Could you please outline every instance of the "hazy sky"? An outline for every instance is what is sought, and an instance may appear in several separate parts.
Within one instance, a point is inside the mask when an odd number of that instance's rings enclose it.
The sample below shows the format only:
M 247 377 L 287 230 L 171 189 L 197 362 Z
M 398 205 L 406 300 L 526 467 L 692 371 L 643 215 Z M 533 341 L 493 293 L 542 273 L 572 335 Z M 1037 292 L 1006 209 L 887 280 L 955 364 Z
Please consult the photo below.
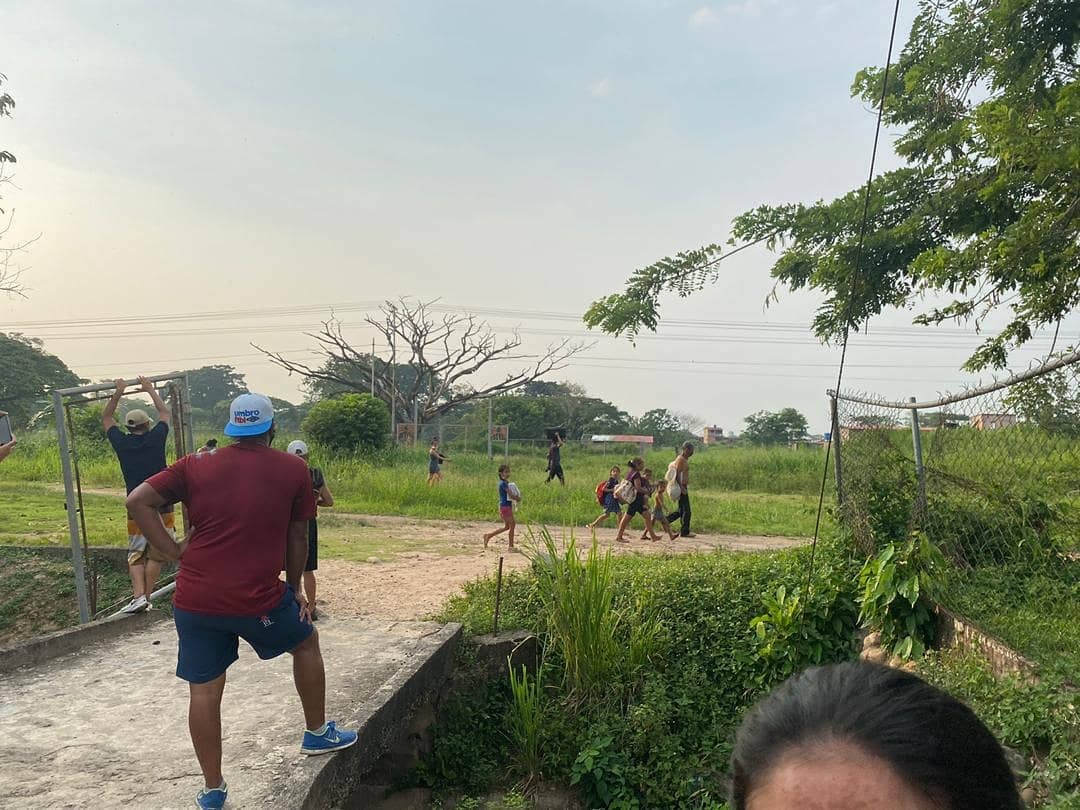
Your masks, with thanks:
M 0 299 L 0 328 L 38 335 L 77 372 L 92 379 L 228 362 L 245 372 L 252 388 L 297 400 L 297 381 L 254 354 L 250 341 L 303 356 L 313 342 L 303 336 L 331 308 L 405 295 L 440 299 L 453 306 L 517 311 L 489 319 L 502 331 L 518 327 L 532 350 L 562 334 L 587 336 L 579 320 L 536 316 L 535 312 L 579 317 L 593 299 L 617 290 L 632 270 L 673 252 L 726 238 L 731 217 L 758 204 L 827 198 L 858 186 L 865 178 L 875 118 L 847 92 L 858 68 L 883 62 L 892 3 L 885 0 L 748 0 L 714 3 L 637 0 L 574 2 L 187 2 L 114 2 L 0 2 L 0 67 L 16 100 L 15 118 L 0 120 L 0 145 L 18 156 L 17 189 L 8 189 L 4 207 L 15 208 L 14 238 L 42 235 L 26 257 L 29 301 Z M 786 296 L 766 311 L 771 255 L 750 250 L 727 264 L 721 282 L 693 298 L 666 301 L 661 335 L 630 343 L 601 337 L 589 355 L 559 375 L 634 413 L 662 405 L 733 430 L 754 410 L 796 406 L 821 430 L 838 352 L 819 346 L 806 327 L 817 303 L 811 295 Z M 851 344 L 849 385 L 896 398 L 953 389 L 970 379 L 955 370 L 979 338 L 909 326 L 911 313 L 893 313 Z M 99 320 L 261 308 L 304 308 L 297 312 L 132 325 Z M 371 343 L 357 306 L 342 314 L 358 343 Z M 1063 324 L 1063 342 L 1075 343 L 1080 317 Z M 901 42 L 916 4 L 906 1 Z M 879 166 L 895 165 L 887 146 Z M 1035 351 L 1016 356 L 1025 367 Z

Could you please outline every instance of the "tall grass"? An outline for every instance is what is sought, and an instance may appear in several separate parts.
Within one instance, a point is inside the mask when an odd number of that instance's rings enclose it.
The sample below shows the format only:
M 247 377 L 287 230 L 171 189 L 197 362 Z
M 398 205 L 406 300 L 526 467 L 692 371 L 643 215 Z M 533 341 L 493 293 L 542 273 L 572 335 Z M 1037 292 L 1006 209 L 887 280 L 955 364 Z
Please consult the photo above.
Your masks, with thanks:
M 545 666 L 541 663 L 534 678 L 530 679 L 526 667 L 522 664 L 519 678 L 512 663 L 508 658 L 511 695 L 511 705 L 509 717 L 510 734 L 517 749 L 521 768 L 527 775 L 530 782 L 540 774 L 542 760 L 540 746 L 544 707 L 543 679 Z
M 813 530 L 822 455 L 812 450 L 720 448 L 698 453 L 691 462 L 695 528 L 706 532 L 808 536 Z M 426 487 L 427 459 L 426 450 L 392 450 L 370 457 L 331 454 L 315 447 L 312 461 L 324 470 L 340 511 L 364 514 L 386 514 L 441 519 L 497 520 L 497 469 L 502 457 L 489 462 L 484 454 L 450 454 L 451 461 L 444 466 L 444 481 L 436 487 Z M 568 485 L 547 484 L 544 451 L 527 449 L 508 458 L 513 478 L 525 495 L 518 521 L 535 525 L 574 526 L 591 521 L 602 511 L 594 496 L 595 486 L 616 462 L 626 471 L 626 457 L 570 446 L 563 453 Z M 53 434 L 43 432 L 22 437 L 17 451 L 0 468 L 0 481 L 60 486 L 61 478 L 59 454 Z M 122 490 L 124 484 L 112 449 L 100 442 L 80 444 L 79 465 L 84 488 Z M 647 462 L 660 476 L 671 459 L 669 451 L 649 453 Z M 291 437 L 281 436 L 278 447 Z
M 611 551 L 600 552 L 595 538 L 584 559 L 579 556 L 573 534 L 560 552 L 551 533 L 544 529 L 540 535 L 540 548 L 534 559 L 539 596 L 547 619 L 546 635 L 549 647 L 553 649 L 562 663 L 566 688 L 571 696 L 585 697 L 632 687 L 637 674 L 649 661 L 655 652 L 662 630 L 655 612 L 639 603 L 632 608 L 614 608 L 615 586 Z

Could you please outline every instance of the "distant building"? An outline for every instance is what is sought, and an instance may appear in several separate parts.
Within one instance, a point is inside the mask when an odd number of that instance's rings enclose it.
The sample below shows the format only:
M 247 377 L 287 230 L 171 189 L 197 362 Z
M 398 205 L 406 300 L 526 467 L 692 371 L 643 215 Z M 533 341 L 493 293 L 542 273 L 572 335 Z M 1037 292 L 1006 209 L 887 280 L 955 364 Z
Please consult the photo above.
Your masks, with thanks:
M 991 430 L 1016 426 L 1017 422 L 1015 414 L 1003 413 L 979 413 L 971 419 L 971 423 L 976 429 L 983 430 Z
M 725 443 L 725 438 L 723 428 L 715 426 L 708 426 L 703 428 L 703 443 L 706 445 L 721 444 Z

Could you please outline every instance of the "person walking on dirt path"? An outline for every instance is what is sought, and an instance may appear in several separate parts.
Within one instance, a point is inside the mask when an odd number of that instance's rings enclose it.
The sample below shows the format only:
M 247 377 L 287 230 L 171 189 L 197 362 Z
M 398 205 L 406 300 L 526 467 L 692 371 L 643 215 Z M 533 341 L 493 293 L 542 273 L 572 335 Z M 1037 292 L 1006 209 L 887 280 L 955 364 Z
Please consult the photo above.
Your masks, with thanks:
M 309 470 L 300 459 L 271 448 L 274 437 L 273 406 L 265 396 L 248 393 L 232 401 L 226 434 L 236 442 L 213 453 L 187 455 L 136 488 L 126 502 L 149 543 L 165 556 L 182 561 L 176 581 L 174 619 L 178 637 L 177 676 L 189 683 L 189 730 L 206 787 L 195 797 L 198 808 L 223 808 L 229 791 L 222 774 L 221 702 L 228 668 L 238 657 L 239 638 L 243 638 L 263 660 L 291 653 L 294 683 L 302 705 L 305 725 L 300 752 L 312 756 L 341 750 L 356 743 L 357 732 L 340 729 L 325 717 L 325 670 L 318 635 L 310 620 L 311 608 L 299 589 L 308 551 L 308 523 L 316 514 L 316 499 Z M 190 536 L 175 544 L 157 517 L 162 504 L 184 502 L 195 528 Z M 278 579 L 283 558 L 286 565 L 286 581 Z
M 450 460 L 439 451 L 439 438 L 434 438 L 429 451 L 429 475 L 427 481 L 429 487 L 442 481 L 441 465 Z
M 550 483 L 556 476 L 560 481 L 561 485 L 565 486 L 565 481 L 564 472 L 561 463 L 561 449 L 564 443 L 563 439 L 558 432 L 553 434 L 548 450 L 547 464 L 548 477 L 545 483 Z
M 303 589 L 305 597 L 311 609 L 311 617 L 314 622 L 319 618 L 316 595 L 316 573 L 318 566 L 318 525 L 317 516 L 308 523 L 308 553 L 303 575 Z M 300 440 L 296 440 L 287 445 L 287 452 L 298 456 L 308 464 L 313 490 L 316 497 L 317 507 L 333 507 L 334 500 L 321 469 L 310 465 L 308 444 Z
M 606 522 L 607 518 L 614 515 L 621 519 L 621 507 L 614 494 L 615 489 L 619 483 L 621 473 L 620 466 L 616 465 L 611 468 L 608 479 L 603 488 L 603 504 L 604 512 L 585 527 L 594 530 L 602 523 Z
M 668 520 L 673 523 L 676 519 L 680 521 L 680 536 L 690 538 L 695 537 L 691 530 L 691 506 L 688 492 L 689 478 L 689 459 L 694 455 L 694 443 L 687 441 L 682 446 L 679 454 L 669 467 L 674 467 L 674 481 L 678 489 L 677 510 L 668 515 Z
M 513 505 L 515 501 L 520 502 L 521 498 L 520 493 L 511 488 L 509 480 L 510 466 L 504 463 L 498 469 L 499 483 L 498 487 L 499 505 L 499 514 L 504 523 L 503 527 L 483 535 L 484 549 L 488 547 L 490 540 L 504 532 L 508 532 L 508 551 L 517 551 L 514 542 L 516 522 Z
M 672 528 L 667 517 L 667 504 L 665 496 L 667 488 L 667 482 L 664 478 L 656 483 L 653 498 L 652 512 L 654 529 L 651 539 L 658 540 L 655 529 L 658 524 L 671 540 L 675 540 L 677 535 Z M 646 539 L 648 535 L 643 533 L 641 539 Z
M 125 380 L 114 380 L 115 389 L 102 412 L 102 425 L 118 459 L 128 495 L 148 478 L 166 468 L 166 443 L 169 432 L 170 411 L 150 381 L 143 375 L 139 379 L 142 391 L 149 395 L 157 412 L 157 420 L 151 425 L 151 417 L 142 409 L 130 409 L 125 416 L 126 434 L 120 430 L 114 415 L 126 388 Z M 129 512 L 127 517 L 128 537 L 128 565 L 133 593 L 132 601 L 120 610 L 124 613 L 141 612 L 151 607 L 150 599 L 164 563 L 171 558 L 150 546 Z M 173 504 L 163 504 L 159 512 L 159 520 L 175 543 L 175 516 Z
M 630 502 L 626 511 L 619 520 L 616 542 L 629 542 L 625 537 L 626 529 L 635 515 L 642 515 L 646 526 L 646 533 L 658 540 L 652 529 L 652 516 L 651 511 L 648 507 L 648 498 L 651 493 L 651 487 L 645 476 L 644 460 L 637 456 L 628 462 L 631 470 L 626 479 L 634 485 L 635 497 Z

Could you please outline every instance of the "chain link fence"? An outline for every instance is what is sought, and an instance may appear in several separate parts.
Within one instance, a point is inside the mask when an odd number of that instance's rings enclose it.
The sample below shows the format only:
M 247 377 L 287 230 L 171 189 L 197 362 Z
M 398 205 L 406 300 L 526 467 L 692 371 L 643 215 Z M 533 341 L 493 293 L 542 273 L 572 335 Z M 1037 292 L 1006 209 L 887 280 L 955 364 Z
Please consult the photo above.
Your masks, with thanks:
M 945 605 L 1043 664 L 1063 664 L 1075 677 L 1080 676 L 1080 503 L 1080 352 L 1071 352 L 1032 370 L 986 386 L 929 401 L 890 402 L 866 393 L 830 392 L 840 521 L 861 553 L 869 556 L 887 543 L 905 539 L 916 531 L 924 531 L 952 564 L 953 572 L 946 586 Z

